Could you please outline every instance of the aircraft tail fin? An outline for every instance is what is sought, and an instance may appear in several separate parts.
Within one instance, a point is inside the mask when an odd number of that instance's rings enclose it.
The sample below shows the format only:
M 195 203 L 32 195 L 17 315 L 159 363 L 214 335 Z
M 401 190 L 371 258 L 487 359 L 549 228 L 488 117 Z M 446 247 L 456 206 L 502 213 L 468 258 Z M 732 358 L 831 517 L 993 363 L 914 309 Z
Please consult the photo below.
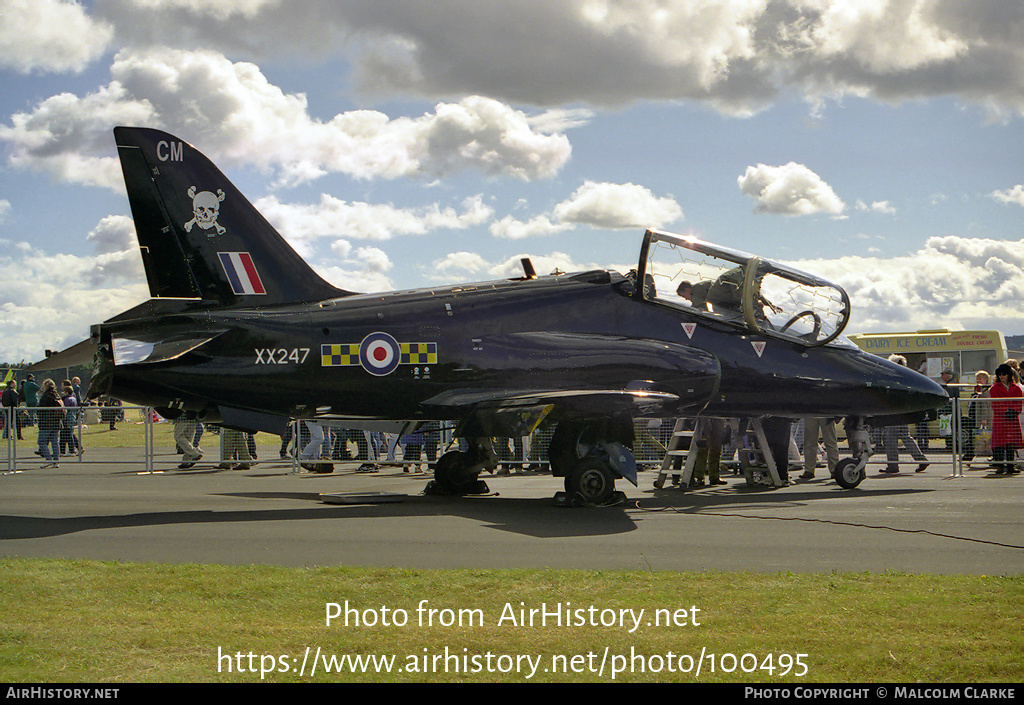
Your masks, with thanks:
M 226 306 L 256 306 L 320 300 L 350 294 L 329 284 L 316 273 L 209 159 L 182 139 L 150 128 L 116 127 L 114 133 L 151 295 L 155 298 L 189 298 Z

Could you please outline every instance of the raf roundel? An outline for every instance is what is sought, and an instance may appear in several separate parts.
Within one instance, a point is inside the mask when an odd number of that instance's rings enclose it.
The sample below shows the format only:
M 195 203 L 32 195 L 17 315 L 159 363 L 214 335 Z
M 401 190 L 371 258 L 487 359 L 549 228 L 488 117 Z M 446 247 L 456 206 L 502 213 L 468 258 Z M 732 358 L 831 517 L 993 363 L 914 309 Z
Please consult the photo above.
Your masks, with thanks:
M 359 360 L 362 367 L 371 374 L 378 376 L 388 375 L 398 367 L 401 357 L 399 344 L 393 336 L 383 332 L 375 332 L 366 336 L 359 345 Z

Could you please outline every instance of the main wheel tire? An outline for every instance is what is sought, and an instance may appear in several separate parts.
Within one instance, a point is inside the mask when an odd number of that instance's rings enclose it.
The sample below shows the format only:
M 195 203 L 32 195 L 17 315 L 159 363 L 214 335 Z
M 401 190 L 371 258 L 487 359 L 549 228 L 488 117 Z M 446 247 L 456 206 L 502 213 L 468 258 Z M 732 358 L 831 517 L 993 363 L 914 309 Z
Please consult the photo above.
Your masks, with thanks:
M 857 469 L 858 461 L 852 458 L 845 458 L 837 463 L 833 476 L 838 484 L 845 489 L 852 489 L 858 486 L 867 474 L 863 468 Z
M 565 491 L 571 497 L 579 497 L 585 504 L 603 504 L 609 500 L 615 489 L 615 474 L 607 463 L 598 458 L 584 458 L 577 463 L 565 477 Z
M 476 489 L 478 477 L 466 472 L 467 465 L 469 461 L 467 454 L 459 451 L 450 451 L 439 458 L 435 466 L 434 475 L 435 481 L 440 489 L 446 494 L 459 495 L 470 494 Z

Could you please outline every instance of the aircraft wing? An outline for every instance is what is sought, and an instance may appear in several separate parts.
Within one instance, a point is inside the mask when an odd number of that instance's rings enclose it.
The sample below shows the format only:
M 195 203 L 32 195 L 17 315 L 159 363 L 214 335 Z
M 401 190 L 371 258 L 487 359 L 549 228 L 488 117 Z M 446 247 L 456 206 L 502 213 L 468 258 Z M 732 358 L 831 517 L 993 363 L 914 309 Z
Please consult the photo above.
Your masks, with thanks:
M 680 396 L 670 393 L 644 390 L 604 389 L 587 390 L 531 389 L 507 389 L 454 389 L 443 392 L 425 401 L 424 406 L 463 410 L 462 416 L 477 435 L 508 437 L 528 435 L 557 408 L 560 412 L 576 416 L 603 417 L 619 411 L 630 417 L 666 415 L 669 409 L 678 409 Z
M 680 396 L 671 393 L 643 390 L 618 390 L 614 389 L 582 390 L 514 390 L 505 388 L 484 390 L 478 389 L 454 389 L 443 392 L 425 401 L 423 405 L 448 407 L 509 408 L 537 407 L 555 404 L 583 413 L 605 412 L 616 406 L 627 406 L 638 412 L 653 412 L 665 406 L 674 406 L 680 402 Z

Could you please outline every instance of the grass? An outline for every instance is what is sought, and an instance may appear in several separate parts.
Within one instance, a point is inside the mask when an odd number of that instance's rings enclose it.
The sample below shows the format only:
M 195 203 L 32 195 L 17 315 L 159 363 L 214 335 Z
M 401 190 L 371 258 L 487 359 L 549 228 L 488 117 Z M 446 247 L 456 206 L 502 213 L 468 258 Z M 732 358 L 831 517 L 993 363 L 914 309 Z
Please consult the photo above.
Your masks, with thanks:
M 521 682 L 530 673 L 512 669 L 515 655 L 541 659 L 531 681 L 612 682 L 612 664 L 622 668 L 615 681 L 740 682 L 1020 682 L 1024 677 L 1024 577 L 845 574 L 664 573 L 617 571 L 509 570 L 424 570 L 137 564 L 34 559 L 0 559 L 0 682 L 373 682 Z M 519 624 L 519 611 L 543 608 L 583 609 L 586 623 L 591 605 L 598 621 L 624 610 L 645 611 L 639 628 L 593 625 Z M 337 672 L 297 673 L 308 646 L 310 655 L 394 656 L 393 672 Z M 325 623 L 327 605 L 347 603 L 357 613 Z M 653 624 L 656 609 L 675 615 L 674 624 Z M 417 608 L 425 599 L 434 623 L 420 622 Z M 699 678 L 687 657 L 697 658 L 705 651 Z M 607 649 L 604 672 L 596 672 Z

